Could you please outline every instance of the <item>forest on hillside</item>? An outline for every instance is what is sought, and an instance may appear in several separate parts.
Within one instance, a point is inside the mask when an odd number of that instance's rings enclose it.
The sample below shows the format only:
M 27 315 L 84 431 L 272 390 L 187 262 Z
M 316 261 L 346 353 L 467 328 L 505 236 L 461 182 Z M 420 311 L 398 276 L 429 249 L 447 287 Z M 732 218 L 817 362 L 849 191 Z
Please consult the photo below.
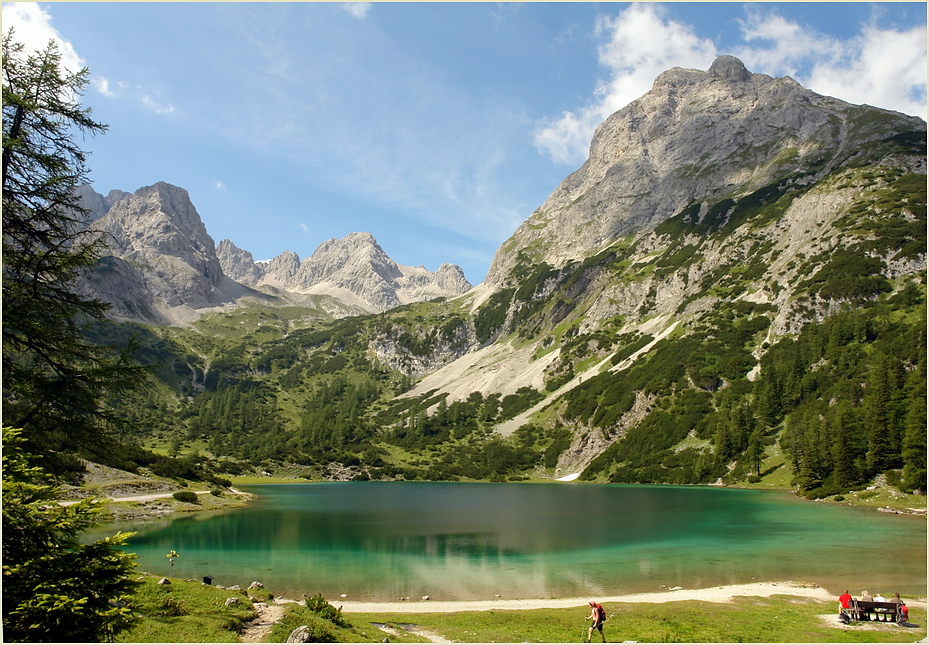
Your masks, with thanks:
M 598 435 L 607 447 L 582 470 L 582 479 L 618 483 L 728 483 L 761 481 L 766 459 L 781 454 L 793 484 L 804 496 L 825 497 L 863 486 L 880 474 L 905 491 L 925 491 L 926 271 L 893 276 L 889 264 L 924 263 L 926 243 L 926 177 L 886 167 L 864 168 L 841 173 L 832 183 L 866 189 L 831 226 L 846 242 L 827 253 L 799 254 L 784 267 L 801 277 L 791 287 L 790 308 L 803 323 L 797 333 L 770 337 L 779 307 L 742 298 L 762 281 L 777 256 L 772 239 L 759 234 L 810 188 L 779 181 L 737 200 L 722 199 L 696 224 L 690 207 L 638 240 L 624 239 L 588 259 L 556 268 L 521 254 L 510 279 L 471 314 L 457 301 L 417 303 L 374 315 L 307 321 L 306 312 L 243 310 L 208 316 L 186 329 L 123 324 L 121 342 L 139 341 L 136 356 L 156 372 L 150 388 L 113 398 L 112 404 L 131 424 L 121 435 L 127 446 L 150 442 L 189 467 L 224 474 L 286 470 L 311 478 L 516 480 L 551 475 L 565 452 L 588 436 Z M 477 392 L 457 401 L 438 391 L 410 397 L 413 365 L 445 352 L 451 356 L 504 340 L 537 344 L 537 356 L 557 350 L 541 392 L 526 386 L 507 396 Z M 655 341 L 650 334 L 627 331 L 630 314 L 586 324 L 585 311 L 594 297 L 612 284 L 665 280 L 700 267 L 712 244 L 732 244 L 738 234 L 748 241 L 738 263 L 711 267 L 678 306 L 678 314 L 707 297 L 715 301 L 622 370 L 619 364 Z M 495 433 L 495 427 L 546 398 L 548 406 L 509 437 Z M 605 357 L 610 368 L 554 397 L 553 393 Z M 659 296 L 651 289 L 635 316 L 651 316 Z M 393 363 L 380 361 L 372 346 L 393 346 Z M 885 146 L 926 146 L 923 138 L 886 142 Z M 764 288 L 776 295 L 786 287 L 769 279 Z
M 708 313 L 691 333 L 665 338 L 623 372 L 605 372 L 580 384 L 548 407 L 560 423 L 526 424 L 507 439 L 493 432 L 496 425 L 521 413 L 550 393 L 526 388 L 504 397 L 476 392 L 456 402 L 435 391 L 418 397 L 399 397 L 415 380 L 379 363 L 368 350 L 372 335 L 386 319 L 399 331 L 421 314 L 403 310 L 275 332 L 278 338 L 260 343 L 214 337 L 216 359 L 207 368 L 189 367 L 194 356 L 183 347 L 192 332 L 151 334 L 155 346 L 139 352 L 154 364 L 178 367 L 163 372 L 161 385 L 114 403 L 135 427 L 122 436 L 128 446 L 155 437 L 183 464 L 220 473 L 271 472 L 286 466 L 310 478 L 349 474 L 355 479 L 517 480 L 552 471 L 577 432 L 599 432 L 608 437 L 639 396 L 647 399 L 650 412 L 612 444 L 582 472 L 583 479 L 621 483 L 696 483 L 758 481 L 765 454 L 780 448 L 786 456 L 798 490 L 809 497 L 829 496 L 862 485 L 884 472 L 904 490 L 925 489 L 925 285 L 913 282 L 895 294 L 861 299 L 817 324 L 806 325 L 797 337 L 784 337 L 766 348 L 753 381 L 747 377 L 757 361 L 751 353 L 770 326 L 770 306 L 743 302 Z M 563 355 L 571 356 L 571 347 L 601 346 L 615 351 L 614 365 L 652 339 L 646 336 L 623 335 L 605 330 L 574 336 L 564 346 Z M 465 325 L 459 312 L 445 309 L 427 327 Z M 174 396 L 171 388 L 196 382 L 199 391 Z M 574 360 L 589 358 L 580 350 Z

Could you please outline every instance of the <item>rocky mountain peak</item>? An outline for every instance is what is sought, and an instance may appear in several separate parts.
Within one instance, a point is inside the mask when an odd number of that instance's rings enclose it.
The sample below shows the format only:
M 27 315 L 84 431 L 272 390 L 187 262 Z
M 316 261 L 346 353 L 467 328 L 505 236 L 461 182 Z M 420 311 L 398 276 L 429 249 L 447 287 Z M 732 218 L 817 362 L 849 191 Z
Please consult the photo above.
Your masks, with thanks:
M 231 243 L 222 243 L 219 255 L 224 271 L 247 285 L 257 287 L 268 285 L 298 294 L 321 294 L 333 296 L 348 304 L 379 312 L 409 302 L 460 295 L 472 288 L 458 265 L 444 264 L 434 273 L 422 267 L 406 267 L 398 264 L 390 258 L 370 233 L 354 232 L 342 238 L 333 238 L 321 243 L 311 256 L 301 261 L 296 253 L 287 250 L 267 263 L 257 264 Z
M 779 180 L 813 182 L 872 143 L 905 130 L 926 130 L 922 119 L 867 106 L 857 106 L 807 90 L 791 79 L 751 73 L 738 58 L 722 55 L 705 71 L 676 68 L 660 74 L 649 92 L 608 117 L 596 130 L 591 141 L 589 157 L 497 251 L 485 281 L 492 289 L 505 283 L 520 257 L 557 266 L 589 256 L 624 235 L 650 229 L 691 205 L 738 198 Z
M 372 271 L 386 281 L 401 277 L 402 273 L 397 264 L 390 259 L 370 233 L 351 233 L 340 239 L 333 238 L 323 242 L 301 266 L 302 281 L 313 283 L 324 281 L 341 272 L 349 271 L 355 273 L 362 268 Z
M 298 254 L 290 250 L 286 250 L 269 261 L 263 266 L 265 275 L 277 277 L 283 284 L 290 284 L 300 268 L 300 258 Z
M 746 68 L 740 59 L 729 55 L 721 55 L 711 65 L 707 72 L 709 76 L 735 81 L 747 81 L 751 79 L 752 75 Z
M 141 188 L 131 195 L 118 200 L 109 209 L 100 223 L 101 228 L 110 234 L 113 242 L 122 253 L 146 256 L 157 254 L 181 258 L 184 263 L 200 272 L 209 284 L 214 284 L 222 273 L 215 251 L 214 243 L 207 231 L 186 190 L 163 182 Z
M 83 203 L 93 204 L 97 214 L 105 208 L 105 215 L 100 216 L 93 228 L 105 237 L 110 251 L 88 282 L 94 293 L 112 304 L 116 315 L 153 320 L 175 321 L 187 317 L 190 311 L 223 304 L 243 295 L 247 290 L 226 277 L 218 260 L 214 244 L 186 190 L 163 182 L 137 189 L 133 194 L 112 190 L 105 199 L 91 189 L 83 188 L 79 195 Z
M 471 288 L 459 267 L 445 264 L 434 274 L 423 268 L 402 267 L 389 258 L 370 233 L 358 232 L 322 243 L 312 255 L 302 262 L 297 254 L 288 250 L 269 261 L 256 262 L 252 254 L 226 239 L 215 245 L 186 190 L 162 181 L 130 193 L 113 189 L 105 198 L 88 185 L 78 187 L 74 196 L 87 212 L 95 232 L 106 237 L 111 254 L 103 258 L 94 274 L 86 280 L 83 288 L 112 304 L 115 316 L 173 322 L 195 318 L 199 309 L 235 304 L 243 296 L 264 298 L 269 297 L 252 288 L 267 285 L 278 290 L 277 298 L 307 294 L 330 295 L 342 302 L 331 305 L 333 315 L 383 310 L 412 301 L 459 295 Z
M 239 248 L 227 239 L 223 239 L 216 245 L 216 254 L 224 273 L 233 280 L 247 284 L 257 282 L 263 273 L 261 269 L 255 262 L 253 256 L 250 252 Z

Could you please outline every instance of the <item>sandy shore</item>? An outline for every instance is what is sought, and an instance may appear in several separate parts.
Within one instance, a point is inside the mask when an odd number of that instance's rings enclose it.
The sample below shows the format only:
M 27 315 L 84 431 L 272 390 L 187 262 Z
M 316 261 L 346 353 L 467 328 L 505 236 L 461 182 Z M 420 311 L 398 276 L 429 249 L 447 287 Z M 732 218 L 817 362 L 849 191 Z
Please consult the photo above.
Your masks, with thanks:
M 780 594 L 798 596 L 824 601 L 837 601 L 836 597 L 822 588 L 812 584 L 791 582 L 762 582 L 746 584 L 722 586 L 700 589 L 677 589 L 660 592 L 589 598 L 492 600 L 472 601 L 437 601 L 433 600 L 396 602 L 359 602 L 346 599 L 333 599 L 331 603 L 342 608 L 345 613 L 445 613 L 469 611 L 510 610 L 587 607 L 589 599 L 603 603 L 659 603 L 686 600 L 699 600 L 713 602 L 727 602 L 736 596 L 753 596 L 766 597 Z M 914 606 L 926 604 L 913 602 Z

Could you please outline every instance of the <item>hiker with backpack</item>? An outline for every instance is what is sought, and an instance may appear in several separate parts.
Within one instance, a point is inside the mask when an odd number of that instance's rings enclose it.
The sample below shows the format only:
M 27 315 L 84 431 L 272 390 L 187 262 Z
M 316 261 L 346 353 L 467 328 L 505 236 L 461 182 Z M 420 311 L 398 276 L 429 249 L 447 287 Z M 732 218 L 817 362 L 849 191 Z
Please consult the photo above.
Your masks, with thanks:
M 592 623 L 588 631 L 586 642 L 590 643 L 592 634 L 595 629 L 599 630 L 603 642 L 606 643 L 605 636 L 603 630 L 603 624 L 606 620 L 606 613 L 603 607 L 594 601 L 590 601 L 589 603 L 591 607 L 591 615 L 586 618 L 586 620 L 591 620 Z

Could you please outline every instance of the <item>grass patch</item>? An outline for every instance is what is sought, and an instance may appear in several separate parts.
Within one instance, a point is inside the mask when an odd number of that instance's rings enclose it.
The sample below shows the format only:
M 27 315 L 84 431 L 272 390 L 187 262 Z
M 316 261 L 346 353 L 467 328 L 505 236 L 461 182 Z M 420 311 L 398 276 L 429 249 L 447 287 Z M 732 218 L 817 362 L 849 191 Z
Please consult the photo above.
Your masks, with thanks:
M 906 628 L 891 624 L 859 623 L 846 628 L 835 617 L 835 603 L 787 595 L 768 597 L 738 597 L 727 603 L 700 601 L 671 601 L 663 603 L 603 603 L 609 619 L 604 628 L 608 642 L 912 642 L 926 637 L 926 627 Z M 312 642 L 380 642 L 387 636 L 391 642 L 428 642 L 427 633 L 457 642 L 581 642 L 586 635 L 586 608 L 523 610 L 500 610 L 446 613 L 344 613 L 318 596 L 309 607 L 293 603 L 286 604 L 284 617 L 274 625 L 265 642 L 284 642 L 293 630 L 306 625 Z M 269 602 L 272 597 L 267 590 L 234 591 L 208 586 L 190 580 L 172 579 L 170 585 L 157 585 L 158 577 L 145 575 L 131 602 L 139 621 L 133 628 L 118 635 L 118 642 L 237 642 L 245 623 L 257 616 L 251 601 Z M 910 606 L 910 623 L 925 625 L 927 610 Z M 228 598 L 238 598 L 238 602 L 226 607 Z
M 245 622 L 254 618 L 256 614 L 245 592 L 219 589 L 196 582 L 179 579 L 171 579 L 171 585 L 157 585 L 158 577 L 146 575 L 131 601 L 135 613 L 140 619 L 134 627 L 117 635 L 117 642 L 178 642 L 238 642 L 238 634 Z M 227 607 L 224 602 L 231 597 L 239 598 L 237 603 Z M 260 591 L 260 598 L 267 599 L 267 592 Z
M 232 476 L 231 480 L 234 486 L 254 484 L 280 484 L 303 483 L 308 483 L 309 479 L 305 477 L 294 476 L 292 477 L 282 477 L 272 476 L 245 475 L 241 476 Z
M 774 596 L 769 598 L 740 597 L 729 603 L 715 603 L 700 601 L 680 601 L 657 604 L 647 603 L 622 604 L 604 603 L 609 619 L 604 628 L 607 641 L 674 642 L 911 642 L 926 637 L 926 628 L 905 628 L 892 625 L 867 624 L 867 628 L 855 629 L 843 628 L 835 617 L 835 604 L 791 596 Z M 581 642 L 586 636 L 586 607 L 569 609 L 469 612 L 445 614 L 351 614 L 349 618 L 355 625 L 370 624 L 407 625 L 437 633 L 449 640 L 460 642 Z M 910 609 L 910 622 L 924 625 L 926 611 Z
M 285 615 L 283 619 L 275 623 L 267 640 L 269 642 L 284 643 L 293 630 L 305 625 L 310 635 L 308 642 L 381 642 L 386 634 L 370 624 L 357 621 L 358 627 L 341 618 L 335 621 L 324 618 L 319 612 L 298 604 L 294 603 L 285 605 Z M 391 641 L 398 642 L 391 635 Z

